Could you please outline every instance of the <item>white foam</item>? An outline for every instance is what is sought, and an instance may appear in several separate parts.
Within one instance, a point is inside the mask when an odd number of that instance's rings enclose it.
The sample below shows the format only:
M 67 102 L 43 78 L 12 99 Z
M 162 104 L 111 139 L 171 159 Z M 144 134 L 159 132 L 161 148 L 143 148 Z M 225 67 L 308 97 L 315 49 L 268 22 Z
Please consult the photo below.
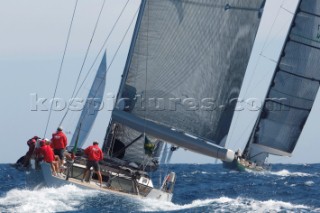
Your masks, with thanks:
M 191 174 L 210 174 L 208 172 L 202 171 L 195 171 L 191 172 Z
M 294 187 L 298 184 L 290 184 L 286 181 L 285 183 L 284 181 L 284 185 L 292 187 Z
M 142 202 L 143 202 L 143 206 L 141 210 L 142 211 L 170 211 L 177 210 L 190 209 L 198 207 L 207 206 L 211 203 L 215 201 L 217 199 L 210 199 L 200 200 L 196 200 L 189 204 L 181 205 L 176 204 L 169 202 L 162 201 L 162 202 L 156 201 L 158 202 L 154 202 L 154 200 L 147 199 L 143 199 Z M 221 198 L 222 200 L 225 198 Z
M 312 181 L 306 181 L 304 184 L 308 186 L 310 186 L 314 185 L 314 182 Z
M 88 197 L 95 196 L 98 192 L 91 190 L 84 190 L 72 185 L 68 185 L 58 188 L 44 188 L 37 190 L 15 189 L 8 191 L 4 197 L 0 197 L 0 212 L 53 212 L 70 211 L 79 210 L 82 202 Z
M 312 174 L 299 172 L 291 172 L 287 170 L 283 169 L 285 170 L 281 170 L 276 172 L 265 172 L 267 173 L 271 173 L 269 174 L 285 177 L 292 176 L 307 177 L 313 176 Z
M 258 171 L 246 170 L 247 172 L 256 174 L 257 175 L 267 175 L 269 174 L 284 177 L 280 179 L 284 179 L 286 177 L 291 176 L 304 177 L 308 177 L 315 176 L 315 174 L 312 174 L 300 172 L 291 172 L 285 169 L 275 172 L 267 171 Z
M 193 209 L 198 208 L 205 207 L 204 211 L 208 211 L 212 212 L 216 211 L 221 212 L 227 211 L 236 212 L 267 212 L 290 211 L 296 211 L 297 209 L 304 210 L 310 210 L 310 207 L 302 205 L 291 204 L 291 203 L 280 201 L 270 200 L 264 201 L 260 201 L 252 199 L 239 197 L 235 199 L 230 198 L 226 197 L 222 197 L 214 199 L 195 200 L 191 202 L 193 203 L 182 205 L 175 204 L 168 202 L 154 202 L 154 200 L 143 200 L 143 208 L 139 211 L 171 211 L 189 209 Z
M 75 211 L 82 209 L 82 205 L 88 197 L 98 196 L 100 192 L 92 190 L 85 190 L 71 185 L 67 185 L 59 188 L 44 188 L 37 190 L 15 189 L 10 191 L 4 196 L 0 198 L 0 212 L 52 212 Z M 169 202 L 164 202 L 146 199 L 138 200 L 127 200 L 138 204 L 138 211 L 171 211 L 189 209 L 196 211 L 208 211 L 212 212 L 216 211 L 237 212 L 267 212 L 290 211 L 294 211 L 298 209 L 302 210 L 313 211 L 310 207 L 302 205 L 293 204 L 286 202 L 272 200 L 262 201 L 241 197 L 235 198 L 222 197 L 218 198 L 215 198 L 199 200 L 195 200 L 190 203 L 182 205 L 176 204 Z

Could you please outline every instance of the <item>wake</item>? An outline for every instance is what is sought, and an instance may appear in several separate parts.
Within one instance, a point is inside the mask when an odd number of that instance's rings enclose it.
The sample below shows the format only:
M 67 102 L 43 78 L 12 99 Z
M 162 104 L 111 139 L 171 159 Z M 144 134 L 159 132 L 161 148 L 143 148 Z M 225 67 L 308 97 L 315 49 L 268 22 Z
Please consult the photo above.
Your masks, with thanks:
M 273 200 L 261 201 L 248 198 L 244 198 L 240 197 L 234 199 L 226 197 L 222 197 L 213 199 L 195 200 L 191 202 L 193 203 L 182 205 L 178 205 L 173 203 L 167 202 L 153 202 L 150 200 L 143 200 L 144 204 L 140 211 L 153 211 L 171 211 L 184 210 L 182 211 L 190 210 L 190 212 L 199 211 L 201 212 L 201 209 L 208 211 L 209 208 L 211 212 L 275 212 L 284 211 L 288 212 L 305 211 L 307 212 L 312 211 L 312 208 L 304 205 L 300 205 L 294 204 L 287 202 Z
M 68 185 L 58 188 L 42 188 L 37 190 L 17 189 L 13 189 L 7 192 L 4 197 L 0 197 L 0 212 L 39 212 L 51 212 L 72 211 L 79 210 L 79 209 L 86 198 L 94 196 L 100 193 L 92 190 L 84 190 L 72 185 Z
M 270 174 L 278 176 L 286 177 L 290 176 L 297 177 L 311 177 L 315 175 L 313 175 L 308 173 L 298 172 L 291 172 L 285 169 L 275 172 L 270 172 Z
M 312 174 L 300 172 L 291 172 L 285 169 L 278 171 L 271 171 L 255 172 L 257 171 L 246 170 L 247 172 L 252 173 L 259 175 L 271 175 L 285 177 L 311 177 L 316 176 L 316 174 Z

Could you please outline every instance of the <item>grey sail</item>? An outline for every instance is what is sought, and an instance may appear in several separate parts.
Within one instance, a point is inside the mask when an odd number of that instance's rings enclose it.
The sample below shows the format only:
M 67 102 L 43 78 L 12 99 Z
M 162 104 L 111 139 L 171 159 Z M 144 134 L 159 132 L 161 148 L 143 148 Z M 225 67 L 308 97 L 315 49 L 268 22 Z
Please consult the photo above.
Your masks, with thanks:
M 99 67 L 88 95 L 82 111 L 77 125 L 71 140 L 70 146 L 76 146 L 76 141 L 78 138 L 77 147 L 82 147 L 86 140 L 99 111 L 102 101 L 105 89 L 107 69 L 106 64 L 106 54 L 104 54 L 103 58 Z
M 230 125 L 235 105 L 231 100 L 238 96 L 259 23 L 259 17 L 263 0 L 233 0 L 229 1 L 221 0 L 214 1 L 210 0 L 148 0 L 142 2 L 137 24 L 118 96 L 117 105 L 112 115 L 112 122 L 107 133 L 105 149 L 110 150 L 115 142 L 123 143 L 122 147 L 131 143 L 139 134 L 144 133 L 149 137 L 154 137 L 173 144 L 204 154 L 215 157 L 224 158 L 221 153 L 227 154 L 226 150 L 216 145 L 227 135 Z M 140 142 L 133 143 L 129 148 L 141 149 L 143 141 L 142 137 Z M 129 160 L 130 152 L 128 148 L 123 155 L 123 160 Z M 140 163 L 145 158 L 139 155 L 140 159 L 130 159 Z
M 295 15 L 287 40 L 283 49 L 282 56 L 278 63 L 271 86 L 270 86 L 263 110 L 257 124 L 252 136 L 252 146 L 260 147 L 261 153 L 267 157 L 267 154 L 284 155 L 291 155 L 296 145 L 305 123 L 309 115 L 319 88 L 320 78 L 320 74 L 319 70 L 320 64 L 320 31 L 318 26 L 320 22 L 320 1 L 314 0 L 302 0 Z M 259 152 L 253 155 L 259 155 Z

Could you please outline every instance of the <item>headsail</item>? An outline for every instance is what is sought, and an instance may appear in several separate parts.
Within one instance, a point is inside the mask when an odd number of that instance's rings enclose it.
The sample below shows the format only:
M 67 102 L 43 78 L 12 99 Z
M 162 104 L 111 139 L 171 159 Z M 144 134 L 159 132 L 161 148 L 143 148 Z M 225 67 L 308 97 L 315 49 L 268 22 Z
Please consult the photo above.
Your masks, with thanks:
M 161 154 L 160 164 L 165 164 L 167 161 L 168 153 L 168 149 L 167 145 L 168 147 L 167 143 L 166 143 L 163 149 L 162 156 Z
M 107 71 L 106 63 L 106 54 L 104 54 L 103 58 L 100 65 L 98 69 L 91 88 L 88 95 L 82 111 L 77 125 L 75 130 L 71 141 L 70 146 L 75 146 L 76 140 L 78 140 L 77 147 L 82 147 L 89 133 L 100 108 L 102 101 L 105 88 L 106 75 Z
M 319 88 L 320 78 L 319 66 L 320 48 L 320 32 L 319 28 L 320 14 L 320 2 L 315 0 L 302 0 L 299 6 L 293 21 L 291 29 L 286 42 L 274 76 L 261 114 L 253 134 L 252 140 L 249 149 L 259 150 L 254 153 L 250 153 L 250 158 L 258 157 L 259 153 L 266 156 L 268 153 L 278 155 L 291 155 L 296 145 L 312 107 Z
M 150 0 L 142 2 L 141 10 L 139 16 L 123 79 L 118 96 L 118 105 L 112 116 L 112 122 L 120 129 L 131 131 L 143 132 L 149 135 L 191 150 L 214 157 L 224 158 L 227 151 L 223 148 L 216 146 L 225 136 L 229 129 L 235 104 L 229 100 L 238 97 L 241 84 L 259 23 L 259 12 L 263 1 L 242 0 L 220 1 L 204 0 L 200 1 L 192 0 L 173 1 L 169 0 Z M 113 133 L 116 139 L 122 138 L 121 133 Z M 217 154 L 220 148 L 224 154 Z

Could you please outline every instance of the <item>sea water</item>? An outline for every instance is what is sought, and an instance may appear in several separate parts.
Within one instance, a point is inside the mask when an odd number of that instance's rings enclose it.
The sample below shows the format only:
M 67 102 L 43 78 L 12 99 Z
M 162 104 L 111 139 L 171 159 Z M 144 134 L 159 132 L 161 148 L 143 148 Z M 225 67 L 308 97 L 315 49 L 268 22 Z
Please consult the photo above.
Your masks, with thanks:
M 300 165 L 273 165 L 271 171 L 261 172 L 240 172 L 232 171 L 222 168 L 221 164 L 207 164 L 203 165 L 185 164 L 179 164 L 163 166 L 152 177 L 155 185 L 159 185 L 165 174 L 170 171 L 176 171 L 177 177 L 174 194 L 172 202 L 161 202 L 149 199 L 137 199 L 91 190 L 84 190 L 72 185 L 68 185 L 58 188 L 46 188 L 28 189 L 26 185 L 26 171 L 21 172 L 6 164 L 0 164 L 0 212 L 320 212 L 320 164 Z

